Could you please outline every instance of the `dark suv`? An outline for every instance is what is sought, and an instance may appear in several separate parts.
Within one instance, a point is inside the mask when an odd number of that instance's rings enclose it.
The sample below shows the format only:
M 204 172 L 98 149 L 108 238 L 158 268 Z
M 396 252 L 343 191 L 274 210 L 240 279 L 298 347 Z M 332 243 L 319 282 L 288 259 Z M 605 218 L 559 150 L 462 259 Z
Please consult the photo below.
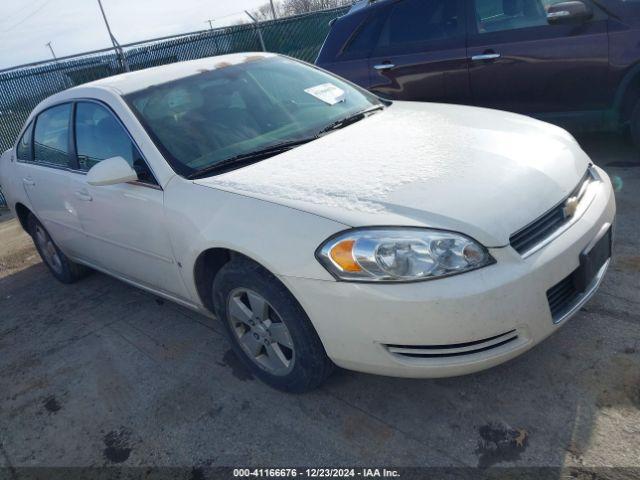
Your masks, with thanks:
M 335 20 L 316 63 L 388 99 L 434 101 L 476 105 L 528 114 L 572 129 L 617 130 L 630 125 L 635 141 L 640 144 L 640 0 L 587 0 L 579 1 L 539 0 L 369 0 L 356 3 L 348 14 Z

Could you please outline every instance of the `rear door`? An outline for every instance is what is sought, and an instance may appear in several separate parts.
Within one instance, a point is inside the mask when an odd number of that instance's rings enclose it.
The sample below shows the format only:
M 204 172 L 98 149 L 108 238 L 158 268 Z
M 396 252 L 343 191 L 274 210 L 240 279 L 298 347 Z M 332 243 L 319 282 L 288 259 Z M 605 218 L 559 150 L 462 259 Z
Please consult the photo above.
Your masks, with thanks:
M 464 0 L 400 0 L 393 3 L 383 10 L 385 17 L 374 49 L 369 61 L 370 81 L 370 90 L 384 97 L 401 100 L 424 101 L 436 101 L 452 103 L 467 103 L 470 99 L 467 53 L 466 48 L 466 29 Z
M 585 0 L 593 7 L 594 17 L 586 22 L 551 26 L 546 19 L 546 9 L 560 0 L 469 0 L 469 55 L 472 60 L 470 70 L 471 87 L 474 105 L 543 116 L 592 111 L 596 114 L 607 107 L 608 99 L 607 80 L 609 68 L 607 24 L 607 15 L 589 0 Z
M 70 141 L 70 130 L 72 103 L 65 103 L 45 109 L 34 120 L 34 125 L 28 128 L 19 143 L 17 153 L 18 166 L 26 194 L 38 218 L 44 225 L 57 245 L 70 256 L 83 258 L 86 246 L 85 239 L 75 206 L 75 201 L 69 179 L 72 157 L 72 147 Z
M 319 57 L 318 62 L 319 66 L 353 82 L 362 87 L 368 89 L 370 81 L 369 70 L 369 57 L 373 48 L 376 44 L 380 29 L 386 14 L 386 9 L 373 5 L 354 19 L 347 16 L 336 21 Z M 340 36 L 347 38 L 342 47 L 336 47 L 341 41 L 337 38 L 333 39 Z M 328 52 L 337 50 L 341 49 L 332 55 Z

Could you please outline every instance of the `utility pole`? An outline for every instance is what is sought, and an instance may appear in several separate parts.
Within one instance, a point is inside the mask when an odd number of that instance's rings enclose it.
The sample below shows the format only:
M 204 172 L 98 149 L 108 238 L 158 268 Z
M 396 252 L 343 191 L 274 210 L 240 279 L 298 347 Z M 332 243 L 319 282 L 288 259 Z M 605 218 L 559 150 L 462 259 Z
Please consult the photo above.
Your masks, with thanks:
M 45 45 L 49 47 L 50 50 L 53 57 L 54 61 L 57 61 L 57 58 L 51 44 L 52 42 L 50 41 L 46 44 Z
M 277 19 L 276 11 L 274 5 L 274 0 L 270 0 L 270 4 L 272 13 L 272 17 L 274 20 Z
M 219 52 L 219 46 L 218 42 L 217 35 L 213 35 L 213 40 L 215 45 L 216 53 L 217 55 Z M 210 19 L 205 21 L 208 22 L 210 26 L 210 31 L 213 32 L 214 30 L 213 25 L 213 21 L 214 23 L 215 19 Z
M 107 29 L 114 48 L 116 52 L 120 59 L 122 66 L 126 72 L 130 71 L 128 63 L 125 58 L 124 53 L 120 45 L 117 41 L 112 32 L 105 13 L 102 5 L 101 0 L 97 0 Z
M 250 19 L 251 19 L 258 34 L 259 39 L 262 49 L 262 51 L 266 51 L 266 49 L 262 33 L 259 24 L 258 20 L 246 10 L 245 11 L 245 12 Z

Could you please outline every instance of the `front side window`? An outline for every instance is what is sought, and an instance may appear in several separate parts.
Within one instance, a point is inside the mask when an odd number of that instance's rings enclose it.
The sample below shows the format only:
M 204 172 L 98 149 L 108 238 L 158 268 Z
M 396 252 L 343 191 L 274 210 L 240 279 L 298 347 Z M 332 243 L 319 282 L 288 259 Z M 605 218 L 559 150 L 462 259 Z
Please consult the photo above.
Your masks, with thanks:
M 211 69 L 203 69 L 202 73 L 145 89 L 125 97 L 132 109 L 174 169 L 181 175 L 190 176 L 208 169 L 222 162 L 265 151 L 280 145 L 295 142 L 313 141 L 324 128 L 373 107 L 383 107 L 378 98 L 333 76 L 296 61 L 280 57 L 268 57 L 256 56 L 238 64 L 219 63 Z
M 27 161 L 32 161 L 32 136 L 33 126 L 34 125 L 30 124 L 25 131 L 22 136 L 17 146 L 16 152 L 16 156 L 18 160 Z
M 69 151 L 69 125 L 71 109 L 71 104 L 63 104 L 48 109 L 42 112 L 36 119 L 34 135 L 34 161 L 40 163 L 57 166 L 68 167 L 70 158 Z
M 141 181 L 150 182 L 153 178 L 141 154 L 123 127 L 115 117 L 112 112 L 102 105 L 92 102 L 78 102 L 76 107 L 75 126 L 76 151 L 80 170 L 87 171 L 96 164 L 103 160 L 118 156 L 124 158 L 136 171 Z
M 475 4 L 477 28 L 479 33 L 485 33 L 549 25 L 547 20 L 546 11 L 548 7 L 562 0 L 475 0 Z
M 464 30 L 464 23 L 462 19 L 460 4 L 457 0 L 405 0 L 395 4 L 381 32 L 378 44 L 379 48 L 448 39 L 462 34 Z

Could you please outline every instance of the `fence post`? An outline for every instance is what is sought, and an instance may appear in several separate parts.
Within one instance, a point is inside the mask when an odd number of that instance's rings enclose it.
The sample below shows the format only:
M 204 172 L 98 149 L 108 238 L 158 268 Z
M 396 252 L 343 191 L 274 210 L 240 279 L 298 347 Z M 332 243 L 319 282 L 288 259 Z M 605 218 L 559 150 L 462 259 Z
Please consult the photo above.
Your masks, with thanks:
M 0 210 L 7 209 L 8 207 L 7 202 L 2 192 L 2 191 L 0 187 Z
M 251 19 L 258 34 L 259 39 L 262 49 L 262 51 L 267 51 L 265 45 L 262 33 L 259 24 L 258 20 L 247 11 L 245 9 L 245 12 L 249 17 Z

